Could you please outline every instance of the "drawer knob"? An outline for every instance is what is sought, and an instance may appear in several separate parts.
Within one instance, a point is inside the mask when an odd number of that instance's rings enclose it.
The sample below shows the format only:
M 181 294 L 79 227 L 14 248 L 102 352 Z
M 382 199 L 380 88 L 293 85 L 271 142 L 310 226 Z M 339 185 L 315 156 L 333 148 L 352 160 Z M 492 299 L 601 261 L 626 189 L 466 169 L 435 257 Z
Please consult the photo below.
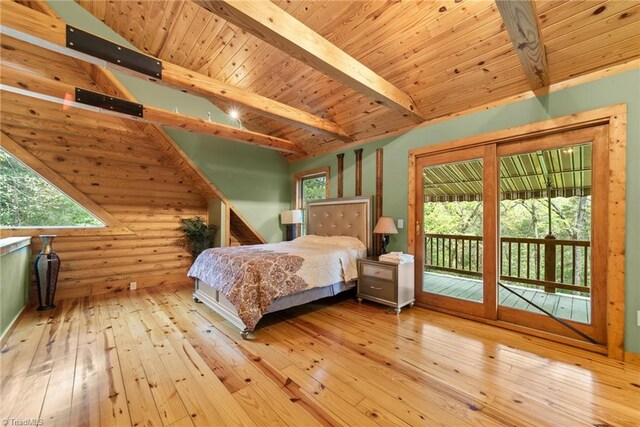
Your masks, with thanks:
M 381 290 L 384 288 L 380 287 L 376 287 L 372 286 L 369 288 L 376 290 Z

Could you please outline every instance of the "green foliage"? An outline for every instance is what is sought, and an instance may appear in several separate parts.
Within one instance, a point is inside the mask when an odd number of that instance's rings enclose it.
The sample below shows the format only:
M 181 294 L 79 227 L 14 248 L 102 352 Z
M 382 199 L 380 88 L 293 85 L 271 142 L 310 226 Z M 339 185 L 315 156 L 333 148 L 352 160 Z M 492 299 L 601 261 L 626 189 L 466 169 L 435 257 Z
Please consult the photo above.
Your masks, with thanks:
M 67 226 L 103 226 L 105 225 L 78 204 L 37 174 L 28 168 L 4 150 L 0 149 L 0 227 L 44 227 Z
M 450 234 L 482 236 L 482 202 L 462 202 L 430 202 L 424 204 L 424 219 L 425 233 L 434 234 Z M 548 204 L 547 199 L 528 199 L 526 200 L 505 200 L 500 203 L 500 224 L 502 237 L 537 238 L 543 238 L 548 234 L 549 226 Z M 552 233 L 557 239 L 576 240 L 589 240 L 591 227 L 591 196 L 586 197 L 556 198 L 551 199 L 551 219 Z
M 549 234 L 549 224 L 551 220 L 551 233 L 557 240 L 591 240 L 591 196 L 577 197 L 567 198 L 558 197 L 551 199 L 550 205 L 548 199 L 503 200 L 500 204 L 500 237 L 543 239 Z M 425 234 L 483 236 L 483 206 L 481 201 L 461 202 L 434 202 L 424 203 L 424 220 Z M 427 261 L 435 266 L 453 268 L 470 271 L 480 271 L 482 264 L 482 242 L 465 247 L 466 251 L 463 256 L 461 239 L 458 245 L 454 239 L 434 239 L 425 239 Z M 545 269 L 544 244 L 539 247 L 541 254 L 537 253 L 538 248 L 534 244 L 530 247 L 523 243 L 520 247 L 514 244 L 509 251 L 507 243 L 502 245 L 501 261 L 504 275 L 511 264 L 512 274 L 522 278 L 535 279 L 538 270 L 543 277 Z M 578 249 L 574 255 L 571 246 L 557 246 L 556 251 L 556 281 L 564 283 L 590 286 L 591 280 L 590 265 L 588 257 L 586 270 L 583 268 L 585 256 L 590 257 L 590 250 L 587 254 L 583 249 Z M 578 293 L 572 291 L 558 290 L 559 293 Z M 529 287 L 529 284 L 517 283 L 520 287 Z M 457 275 L 451 271 L 446 274 Z M 552 210 L 549 218 L 549 206 Z
M 302 180 L 302 197 L 304 202 L 313 200 L 324 199 L 326 198 L 326 178 L 324 177 L 308 178 Z
M 482 236 L 482 202 L 462 202 L 432 202 L 424 204 L 424 220 L 425 232 L 431 234 L 449 234 Z
M 218 228 L 216 225 L 207 225 L 201 217 L 193 217 L 180 220 L 180 231 L 183 233 L 184 237 L 176 242 L 177 245 L 189 251 L 194 258 L 195 258 L 206 249 L 213 247 L 213 240 Z

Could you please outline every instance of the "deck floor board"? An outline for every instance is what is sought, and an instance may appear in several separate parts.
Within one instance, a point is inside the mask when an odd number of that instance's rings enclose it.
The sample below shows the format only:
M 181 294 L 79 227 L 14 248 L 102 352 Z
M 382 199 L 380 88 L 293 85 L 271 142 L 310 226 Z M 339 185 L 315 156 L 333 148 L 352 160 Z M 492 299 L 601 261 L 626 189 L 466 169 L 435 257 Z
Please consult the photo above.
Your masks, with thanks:
M 565 319 L 588 324 L 590 320 L 591 303 L 589 299 L 579 296 L 569 295 L 557 293 L 553 294 L 537 289 L 526 288 L 518 286 L 509 286 L 514 290 L 539 306 L 550 312 L 555 316 Z M 442 273 L 424 272 L 423 289 L 428 292 L 472 301 L 481 302 L 483 293 L 482 279 L 459 277 Z M 543 313 L 527 302 L 502 288 L 499 293 L 500 305 L 540 314 Z

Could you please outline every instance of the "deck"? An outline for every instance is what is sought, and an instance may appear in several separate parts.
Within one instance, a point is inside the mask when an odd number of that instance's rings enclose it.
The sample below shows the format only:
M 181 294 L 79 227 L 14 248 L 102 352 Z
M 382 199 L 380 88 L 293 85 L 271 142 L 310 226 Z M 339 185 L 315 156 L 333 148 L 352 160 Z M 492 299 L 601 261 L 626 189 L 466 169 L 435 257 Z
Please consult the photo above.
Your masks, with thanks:
M 591 303 L 589 298 L 578 296 L 554 293 L 547 293 L 540 289 L 525 288 L 511 285 L 512 289 L 556 316 L 561 318 L 583 323 L 590 323 Z M 430 272 L 425 272 L 423 286 L 424 291 L 478 302 L 482 302 L 482 281 L 478 279 L 466 278 Z M 536 313 L 541 313 L 539 310 L 520 298 L 501 288 L 498 296 L 500 305 L 524 310 Z

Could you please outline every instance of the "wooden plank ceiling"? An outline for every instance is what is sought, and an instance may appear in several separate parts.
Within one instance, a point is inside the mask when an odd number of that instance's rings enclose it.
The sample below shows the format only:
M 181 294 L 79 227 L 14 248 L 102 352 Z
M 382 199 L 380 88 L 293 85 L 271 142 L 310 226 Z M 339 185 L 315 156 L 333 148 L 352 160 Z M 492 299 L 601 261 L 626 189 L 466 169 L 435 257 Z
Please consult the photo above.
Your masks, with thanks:
M 302 1 L 276 0 L 276 5 L 409 96 L 425 119 L 441 117 L 529 91 L 530 86 L 495 1 L 446 0 L 428 1 L 347 1 L 325 0 Z M 144 52 L 231 85 L 278 101 L 336 123 L 357 141 L 373 139 L 416 124 L 415 117 L 383 104 L 362 91 L 356 91 L 287 54 L 189 0 L 139 1 L 77 0 L 81 5 Z M 640 3 L 632 1 L 598 0 L 579 1 L 535 0 L 535 7 L 548 66 L 548 81 L 552 84 L 640 57 Z M 251 130 L 297 142 L 308 154 L 318 154 L 346 146 L 345 142 L 329 135 L 294 126 L 220 102 L 222 109 L 238 108 L 244 126 Z

